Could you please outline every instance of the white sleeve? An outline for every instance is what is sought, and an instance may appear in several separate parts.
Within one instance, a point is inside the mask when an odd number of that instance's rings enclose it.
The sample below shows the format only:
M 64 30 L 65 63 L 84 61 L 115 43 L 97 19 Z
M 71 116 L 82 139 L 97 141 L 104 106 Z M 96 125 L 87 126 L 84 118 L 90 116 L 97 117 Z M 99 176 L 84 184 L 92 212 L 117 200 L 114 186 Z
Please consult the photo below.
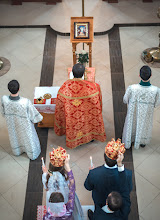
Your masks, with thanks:
M 33 123 L 37 123 L 43 120 L 43 117 L 37 110 L 33 105 L 29 99 L 28 101 L 28 114 L 29 118 Z
M 0 111 L 3 117 L 5 116 L 4 106 L 3 101 L 3 97 L 1 98 Z
M 125 171 L 124 170 L 124 165 L 121 166 L 123 167 L 118 167 L 118 171 L 121 172 Z
M 160 105 L 160 88 L 157 88 L 157 92 L 155 102 L 154 107 L 156 107 Z
M 123 102 L 126 104 L 130 103 L 129 102 L 129 100 L 131 96 L 131 90 L 130 85 L 127 89 L 123 98 Z

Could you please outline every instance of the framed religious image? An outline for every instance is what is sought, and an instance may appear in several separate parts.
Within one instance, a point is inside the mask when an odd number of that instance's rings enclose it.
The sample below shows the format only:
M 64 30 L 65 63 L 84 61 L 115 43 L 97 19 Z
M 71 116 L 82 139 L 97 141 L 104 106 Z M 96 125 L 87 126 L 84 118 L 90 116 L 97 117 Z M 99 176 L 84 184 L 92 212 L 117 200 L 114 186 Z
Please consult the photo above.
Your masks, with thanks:
M 89 22 L 74 22 L 74 38 L 77 39 L 89 39 Z
M 79 42 L 88 43 L 92 43 L 93 41 L 93 17 L 71 17 L 71 24 L 70 41 L 73 43 L 81 43 Z

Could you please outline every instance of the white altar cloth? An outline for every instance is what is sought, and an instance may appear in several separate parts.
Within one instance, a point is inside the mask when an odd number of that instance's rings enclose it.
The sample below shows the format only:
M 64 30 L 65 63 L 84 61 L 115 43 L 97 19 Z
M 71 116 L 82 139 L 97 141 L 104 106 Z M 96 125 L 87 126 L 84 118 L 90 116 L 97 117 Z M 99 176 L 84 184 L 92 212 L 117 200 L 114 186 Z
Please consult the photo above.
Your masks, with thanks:
M 55 108 L 56 104 L 51 104 L 51 98 L 57 98 L 57 94 L 60 88 L 61 87 L 35 87 L 34 95 L 34 99 L 36 99 L 40 97 L 42 97 L 43 99 L 44 94 L 49 93 L 53 96 L 49 99 L 46 99 L 46 103 L 44 104 L 34 104 L 35 108 L 40 112 L 47 113 L 53 113 L 55 112 Z

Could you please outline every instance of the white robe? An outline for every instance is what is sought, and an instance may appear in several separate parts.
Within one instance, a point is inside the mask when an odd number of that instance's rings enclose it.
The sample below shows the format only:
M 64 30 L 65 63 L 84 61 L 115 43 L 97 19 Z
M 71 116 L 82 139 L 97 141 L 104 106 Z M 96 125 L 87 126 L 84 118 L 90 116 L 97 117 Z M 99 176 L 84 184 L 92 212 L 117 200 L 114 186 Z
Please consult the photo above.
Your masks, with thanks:
M 123 102 L 128 105 L 128 109 L 123 130 L 123 134 L 122 138 L 123 144 L 124 142 L 127 149 L 131 147 L 131 143 L 134 142 L 134 149 L 138 149 L 140 144 L 144 144 L 145 145 L 149 143 L 151 139 L 152 131 L 153 117 L 154 107 L 158 106 L 160 102 L 160 91 L 157 87 L 152 85 L 150 86 L 143 86 L 139 84 L 135 84 L 128 87 L 125 94 L 123 98 Z
M 68 201 L 69 193 L 69 181 L 66 181 L 64 176 L 59 172 L 57 171 L 58 172 L 53 172 L 53 175 L 50 176 L 48 182 L 48 188 L 46 187 L 47 177 L 47 173 L 43 173 L 42 176 L 42 182 L 45 189 L 47 190 L 46 195 L 46 201 L 47 211 L 49 206 L 49 201 L 50 195 L 54 192 L 61 192 L 64 197 L 64 199 L 65 205 Z
M 41 149 L 39 140 L 34 126 L 34 123 L 38 123 L 38 122 L 42 121 L 43 117 L 42 116 L 36 109 L 32 104 L 31 101 L 26 98 L 20 97 L 20 99 L 18 100 L 12 100 L 7 96 L 3 96 L 1 100 L 1 111 L 3 116 L 5 117 L 8 129 L 9 137 L 12 150 L 14 155 L 18 156 L 24 152 L 26 152 L 28 156 L 31 160 L 35 160 L 39 155 L 41 153 Z
M 49 206 L 49 201 L 50 195 L 54 192 L 61 192 L 64 197 L 64 203 L 66 204 L 68 202 L 69 192 L 69 181 L 66 181 L 64 177 L 61 173 L 57 171 L 58 172 L 53 172 L 53 175 L 49 177 L 48 184 L 48 188 L 46 187 L 47 177 L 47 173 L 43 173 L 42 176 L 42 182 L 45 189 L 47 190 L 46 195 L 46 201 L 47 211 Z M 80 202 L 76 193 L 75 194 L 75 199 L 74 210 L 72 216 L 74 220 L 82 220 L 84 219 L 83 214 L 82 208 Z

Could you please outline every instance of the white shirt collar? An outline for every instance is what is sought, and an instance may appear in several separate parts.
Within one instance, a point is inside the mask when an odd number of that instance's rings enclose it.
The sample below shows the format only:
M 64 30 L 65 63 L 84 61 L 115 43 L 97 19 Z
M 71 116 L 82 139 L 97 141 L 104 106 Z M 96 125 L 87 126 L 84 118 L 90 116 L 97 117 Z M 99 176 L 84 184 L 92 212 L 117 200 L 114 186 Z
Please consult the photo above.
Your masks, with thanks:
M 110 167 L 106 164 L 104 164 L 105 167 L 110 169 L 114 169 L 117 168 L 117 163 L 115 166 L 111 167 Z
M 114 211 L 109 210 L 108 205 L 106 205 L 102 207 L 102 210 L 107 213 L 114 213 Z

